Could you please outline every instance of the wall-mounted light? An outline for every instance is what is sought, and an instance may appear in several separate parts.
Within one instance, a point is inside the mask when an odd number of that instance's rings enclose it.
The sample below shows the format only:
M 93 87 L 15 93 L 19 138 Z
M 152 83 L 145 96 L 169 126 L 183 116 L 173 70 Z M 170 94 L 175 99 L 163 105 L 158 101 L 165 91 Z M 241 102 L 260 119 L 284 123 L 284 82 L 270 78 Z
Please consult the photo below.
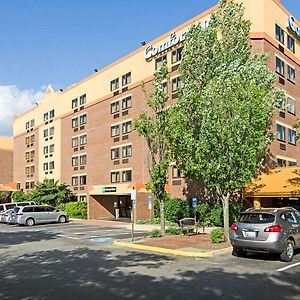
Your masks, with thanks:
M 63 92 L 63 89 L 60 88 L 59 91 L 62 92 Z
M 94 72 L 98 72 L 98 69 L 94 69 Z
M 141 45 L 144 46 L 146 45 L 146 42 L 145 41 L 141 41 Z

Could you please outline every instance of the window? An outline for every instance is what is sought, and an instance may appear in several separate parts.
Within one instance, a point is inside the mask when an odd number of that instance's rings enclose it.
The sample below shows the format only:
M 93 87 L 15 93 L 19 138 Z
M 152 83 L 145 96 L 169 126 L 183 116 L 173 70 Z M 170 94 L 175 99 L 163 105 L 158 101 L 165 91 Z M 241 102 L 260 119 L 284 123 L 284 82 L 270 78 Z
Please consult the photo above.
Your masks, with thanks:
M 25 157 L 26 160 L 29 160 L 30 158 L 30 152 L 26 152 Z
M 30 137 L 26 137 L 26 145 L 30 144 Z
M 25 189 L 29 189 L 30 185 L 29 182 L 25 182 Z
M 132 145 L 130 145 L 122 147 L 122 155 L 124 158 L 127 157 L 131 157 L 132 155 Z
M 74 138 L 72 138 L 72 147 L 77 147 L 78 145 L 78 137 Z
M 118 172 L 111 172 L 111 183 L 115 183 L 120 182 L 120 173 Z
M 35 173 L 35 166 L 30 166 L 30 172 L 31 174 Z
M 280 58 L 276 57 L 276 72 L 283 76 L 284 76 L 285 70 L 284 71 L 285 67 L 285 64 Z
M 76 117 L 77 118 L 73 118 L 72 121 L 72 128 L 74 128 L 78 126 L 78 118 Z
M 168 83 L 167 82 L 163 82 L 162 85 L 163 92 L 167 94 L 168 92 Z
M 49 130 L 49 136 L 55 135 L 54 134 L 54 127 L 51 127 Z
M 119 153 L 119 151 L 120 153 L 119 148 L 115 148 L 111 149 L 111 158 L 112 160 L 117 159 L 119 159 L 119 155 L 120 157 Z
M 178 48 L 173 51 L 172 52 L 172 63 L 175 63 L 181 61 L 182 57 L 183 47 L 179 47 L 181 48 Z
M 80 195 L 78 199 L 79 199 L 80 202 L 87 202 L 87 196 L 83 195 Z
M 54 146 L 55 148 L 54 144 L 51 144 L 49 147 L 49 152 L 52 153 L 54 152 Z
M 117 90 L 119 87 L 119 78 L 115 78 L 117 79 L 112 80 L 110 84 L 110 87 L 111 91 Z
M 35 140 L 35 135 L 31 135 L 30 137 L 30 141 L 32 144 Z
M 173 165 L 172 172 L 172 178 L 178 178 L 182 177 L 181 174 L 180 170 L 176 167 L 174 166 Z
M 285 167 L 286 165 L 286 160 L 281 159 L 277 158 L 277 166 L 280 167 Z
M 19 181 L 17 184 L 17 190 L 20 190 L 21 188 L 21 183 Z
M 72 109 L 76 108 L 78 105 L 78 99 L 76 98 L 72 100 Z
M 156 59 L 155 64 L 155 69 L 159 69 L 163 64 L 165 62 L 167 62 L 167 56 L 165 55 L 163 56 L 162 56 Z
M 44 122 L 48 121 L 48 113 L 44 113 L 44 114 L 43 118 Z
M 130 96 L 128 97 L 127 97 L 123 99 L 122 100 L 122 108 L 123 110 L 126 109 L 130 108 L 132 105 L 132 97 Z
M 122 86 L 124 86 L 130 83 L 131 83 L 131 72 L 128 73 L 122 76 Z
M 86 94 L 82 95 L 80 97 L 80 106 L 85 104 L 86 102 Z
M 293 161 L 288 161 L 288 165 L 291 166 L 297 166 L 297 162 Z
M 282 28 L 276 24 L 275 25 L 275 35 L 277 40 L 283 44 L 284 44 L 284 32 Z
M 80 185 L 86 185 L 87 181 L 87 176 L 86 175 L 82 175 L 81 177 L 80 175 Z
M 287 46 L 288 48 L 291 52 L 295 53 L 295 41 L 293 37 L 289 35 L 287 35 Z
M 119 101 L 117 101 L 112 103 L 111 104 L 111 114 L 119 112 L 120 108 L 120 106 Z
M 30 123 L 28 122 L 26 122 L 26 129 L 29 129 L 30 125 Z
M 49 118 L 51 118 L 49 119 L 54 118 L 55 114 L 55 113 L 54 109 L 49 112 Z
M 293 82 L 295 82 L 295 69 L 292 67 L 288 65 L 288 79 Z
M 43 134 L 44 138 L 48 137 L 49 131 L 48 133 L 48 129 L 45 129 Z
M 86 124 L 87 122 L 87 114 L 83 114 L 85 115 L 81 115 L 80 118 L 80 125 Z
M 290 129 L 289 127 L 288 132 L 288 143 L 294 145 L 296 145 L 296 130 Z
M 30 189 L 33 189 L 35 184 L 34 181 L 31 181 L 30 184 Z
M 30 174 L 30 167 L 26 167 L 25 169 L 25 173 L 26 175 Z
M 49 162 L 49 170 L 53 170 L 55 167 L 54 161 L 50 161 L 52 162 Z
M 30 157 L 32 160 L 35 156 L 35 151 L 33 149 L 30 153 Z
M 287 99 L 287 111 L 290 113 L 295 115 L 296 113 L 296 107 L 295 100 L 289 97 Z
M 122 181 L 124 182 L 128 182 L 132 180 L 132 171 L 130 170 L 125 170 L 127 171 L 122 171 Z
M 84 135 L 80 136 L 80 145 L 83 145 L 87 143 L 87 135 Z
M 80 158 L 80 165 L 86 165 L 87 163 L 87 155 L 81 155 Z
M 72 186 L 77 186 L 78 184 L 78 177 L 76 176 L 72 176 Z
M 44 146 L 43 151 L 44 156 L 45 155 L 48 154 L 48 146 Z
M 277 140 L 284 141 L 286 140 L 286 128 L 283 126 L 279 124 L 275 125 L 277 126 L 277 132 L 276 136 Z
M 44 171 L 48 171 L 48 163 L 44 163 L 43 165 L 43 169 Z
M 72 157 L 72 166 L 77 166 L 78 164 L 78 157 Z
M 124 134 L 128 133 L 132 131 L 132 123 L 133 122 L 129 121 L 122 124 L 122 133 Z
M 112 126 L 111 127 L 111 137 L 118 136 L 120 133 L 120 126 L 118 125 L 114 125 Z
M 172 91 L 173 93 L 178 91 L 178 90 L 181 86 L 181 81 L 180 77 L 175 77 L 177 78 L 173 78 L 172 81 Z
M 30 126 L 33 127 L 35 126 L 35 119 L 32 119 L 30 122 Z

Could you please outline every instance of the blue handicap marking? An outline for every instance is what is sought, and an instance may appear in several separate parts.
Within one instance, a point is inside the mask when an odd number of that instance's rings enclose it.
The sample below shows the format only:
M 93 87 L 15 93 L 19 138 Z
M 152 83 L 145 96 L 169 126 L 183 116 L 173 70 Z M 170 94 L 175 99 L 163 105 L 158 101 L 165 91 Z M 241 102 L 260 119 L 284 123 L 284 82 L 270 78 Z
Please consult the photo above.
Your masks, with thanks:
M 88 240 L 95 243 L 101 243 L 110 242 L 116 239 L 109 237 L 104 237 L 100 238 L 100 237 L 98 238 L 93 238 Z

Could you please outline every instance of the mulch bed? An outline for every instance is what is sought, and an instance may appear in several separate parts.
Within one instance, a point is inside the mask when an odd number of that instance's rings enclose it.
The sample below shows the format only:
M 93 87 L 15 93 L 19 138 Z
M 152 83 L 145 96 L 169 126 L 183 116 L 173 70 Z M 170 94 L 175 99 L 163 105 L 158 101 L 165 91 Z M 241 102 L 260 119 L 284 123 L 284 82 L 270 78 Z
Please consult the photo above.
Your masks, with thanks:
M 203 250 L 216 250 L 224 248 L 230 247 L 230 242 L 223 242 L 219 244 L 215 244 L 211 243 L 210 239 L 208 234 L 196 234 L 188 236 L 184 235 L 172 236 L 166 236 L 158 238 L 152 238 L 148 237 L 143 240 L 139 244 L 150 246 L 165 248 L 170 249 L 176 249 L 187 248 L 191 247 Z

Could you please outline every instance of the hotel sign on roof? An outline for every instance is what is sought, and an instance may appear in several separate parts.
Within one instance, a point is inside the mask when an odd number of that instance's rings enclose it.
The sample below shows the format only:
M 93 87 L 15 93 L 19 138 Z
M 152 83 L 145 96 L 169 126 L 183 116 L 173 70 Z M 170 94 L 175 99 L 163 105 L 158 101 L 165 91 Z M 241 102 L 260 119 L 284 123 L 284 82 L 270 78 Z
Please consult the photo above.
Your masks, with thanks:
M 291 31 L 295 33 L 295 34 L 300 40 L 300 27 L 295 24 L 295 18 L 292 16 L 291 15 L 288 19 L 288 27 Z

